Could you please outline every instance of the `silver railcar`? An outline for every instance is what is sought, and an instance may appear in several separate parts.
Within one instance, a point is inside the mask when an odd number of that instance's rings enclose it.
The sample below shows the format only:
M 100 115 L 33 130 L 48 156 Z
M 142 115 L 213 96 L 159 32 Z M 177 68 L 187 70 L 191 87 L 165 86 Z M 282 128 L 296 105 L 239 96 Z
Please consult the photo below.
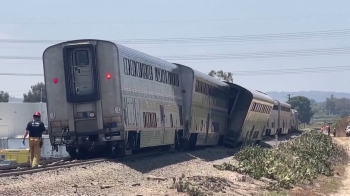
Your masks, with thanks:
M 299 128 L 299 120 L 298 111 L 293 109 L 291 109 L 292 117 L 292 121 L 291 130 L 293 131 L 297 131 L 299 130 L 298 126 Z
M 289 133 L 291 131 L 292 121 L 291 105 L 287 103 L 276 100 L 274 102 L 273 110 L 267 123 L 266 135 L 275 135 L 276 133 L 280 135 L 280 134 L 285 135 Z
M 235 146 L 240 145 L 243 143 L 259 143 L 261 140 L 266 128 L 266 124 L 270 116 L 274 102 L 274 100 L 266 94 L 259 91 L 254 90 L 250 90 L 236 84 L 228 83 L 230 87 L 229 107 L 228 126 L 228 131 L 225 137 L 225 144 L 229 146 Z
M 188 85 L 183 85 L 184 93 L 191 92 L 186 95 L 185 93 L 183 98 L 185 109 L 184 115 L 186 120 L 185 127 L 185 138 L 188 138 L 189 144 L 190 147 L 199 146 L 209 146 L 222 144 L 227 127 L 228 99 L 228 85 L 224 82 L 180 64 L 175 64 L 180 67 L 183 83 Z
M 181 72 L 178 66 L 135 50 L 108 41 L 98 40 L 75 40 L 54 45 L 46 49 L 43 54 L 44 71 L 47 96 L 47 106 L 49 115 L 50 137 L 53 146 L 65 144 L 68 152 L 72 156 L 76 156 L 78 152 L 82 153 L 92 148 L 96 149 L 101 148 L 106 152 L 113 152 L 123 155 L 131 153 L 132 149 L 147 147 L 175 145 L 174 139 L 178 129 L 183 130 L 183 110 Z

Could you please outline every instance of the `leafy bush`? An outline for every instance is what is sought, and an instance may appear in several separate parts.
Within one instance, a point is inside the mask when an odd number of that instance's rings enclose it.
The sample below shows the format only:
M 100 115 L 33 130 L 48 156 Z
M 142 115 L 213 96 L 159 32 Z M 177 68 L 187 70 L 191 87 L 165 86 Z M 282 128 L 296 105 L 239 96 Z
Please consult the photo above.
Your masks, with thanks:
M 257 146 L 246 147 L 239 151 L 234 157 L 239 161 L 238 165 L 234 165 L 226 163 L 215 167 L 221 170 L 226 170 L 237 171 L 241 173 L 245 173 L 254 178 L 257 179 L 264 177 L 272 179 L 277 182 L 270 187 L 274 189 L 285 188 L 291 188 L 293 184 L 311 182 L 320 174 L 328 176 L 333 175 L 332 164 L 342 163 L 346 163 L 349 158 L 347 153 L 344 148 L 332 142 L 332 138 L 317 131 L 312 131 L 305 133 L 296 139 L 280 144 L 278 149 L 268 149 Z

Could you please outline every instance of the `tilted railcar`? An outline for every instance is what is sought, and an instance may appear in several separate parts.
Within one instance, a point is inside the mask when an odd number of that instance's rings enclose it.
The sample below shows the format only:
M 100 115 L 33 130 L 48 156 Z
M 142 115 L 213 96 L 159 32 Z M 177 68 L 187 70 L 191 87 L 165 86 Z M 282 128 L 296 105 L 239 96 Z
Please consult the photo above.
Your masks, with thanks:
M 244 143 L 259 143 L 261 140 L 264 132 L 266 128 L 266 124 L 270 116 L 274 102 L 275 101 L 264 93 L 254 90 L 250 90 L 236 84 L 230 83 L 226 83 L 230 85 L 229 101 L 228 130 L 225 139 L 225 145 L 230 146 L 238 146 Z
M 74 158 L 78 153 L 83 155 L 90 149 L 101 149 L 105 152 L 111 151 L 122 155 L 130 153 L 132 149 L 157 146 L 169 146 L 175 144 L 174 138 L 177 130 L 183 130 L 183 121 L 182 112 L 183 108 L 181 71 L 176 65 L 126 47 L 108 41 L 98 40 L 75 40 L 53 45 L 45 50 L 43 56 L 44 71 L 47 96 L 47 106 L 49 115 L 50 137 L 53 146 L 66 145 L 67 152 Z
M 176 64 L 182 70 L 183 84 L 189 84 L 183 86 L 185 92 L 192 92 L 183 97 L 184 104 L 187 109 L 185 112 L 186 120 L 185 131 L 190 142 L 190 146 L 213 146 L 222 144 L 227 127 L 228 96 L 229 87 L 226 83 L 205 74 L 192 69 L 180 64 Z

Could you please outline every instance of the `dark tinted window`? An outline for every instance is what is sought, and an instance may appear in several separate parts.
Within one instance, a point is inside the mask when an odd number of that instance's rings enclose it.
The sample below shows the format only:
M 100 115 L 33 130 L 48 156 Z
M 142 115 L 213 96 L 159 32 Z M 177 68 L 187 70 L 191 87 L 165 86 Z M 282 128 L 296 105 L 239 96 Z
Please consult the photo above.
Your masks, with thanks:
M 88 51 L 86 50 L 78 50 L 77 52 L 76 50 L 75 56 L 76 60 L 76 64 L 79 66 L 84 65 L 89 65 Z

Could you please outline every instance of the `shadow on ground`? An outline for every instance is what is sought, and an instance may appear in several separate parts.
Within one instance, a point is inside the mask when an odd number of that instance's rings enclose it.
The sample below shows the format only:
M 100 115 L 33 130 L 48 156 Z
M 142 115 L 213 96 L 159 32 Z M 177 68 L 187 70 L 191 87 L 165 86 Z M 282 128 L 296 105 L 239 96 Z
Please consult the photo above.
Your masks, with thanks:
M 222 147 L 208 147 L 204 148 L 201 148 L 197 150 L 182 152 L 170 152 L 166 154 L 161 154 L 131 158 L 125 160 L 115 161 L 125 165 L 142 173 L 146 173 L 151 171 L 157 169 L 176 164 L 186 164 L 186 162 L 196 159 L 200 159 L 206 161 L 213 161 L 221 159 L 232 156 L 231 151 L 233 150 L 228 148 Z
M 283 136 L 278 136 L 278 143 L 289 141 L 289 140 L 294 139 L 300 136 L 304 132 L 298 131 L 297 131 L 287 135 Z M 264 138 L 263 139 L 260 143 L 261 146 L 264 147 L 271 148 L 275 146 L 276 144 L 275 136 L 273 136 Z

